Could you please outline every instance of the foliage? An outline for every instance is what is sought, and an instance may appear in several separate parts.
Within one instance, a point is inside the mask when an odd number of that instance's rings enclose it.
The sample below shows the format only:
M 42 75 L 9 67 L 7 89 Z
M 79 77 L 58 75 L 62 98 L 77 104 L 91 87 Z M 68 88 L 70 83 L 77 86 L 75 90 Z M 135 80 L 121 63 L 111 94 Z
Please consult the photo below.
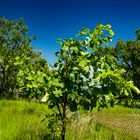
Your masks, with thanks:
M 107 54 L 108 54 L 108 56 L 114 57 L 113 64 L 114 62 L 115 66 L 116 64 L 118 69 L 124 69 L 125 71 L 126 72 L 122 73 L 123 77 L 129 81 L 129 80 L 134 81 L 134 85 L 138 87 L 140 89 L 139 79 L 140 75 L 139 68 L 140 70 L 139 65 L 140 61 L 139 57 L 140 45 L 139 35 L 140 30 L 138 29 L 136 32 L 136 39 L 134 40 L 129 40 L 125 42 L 121 40 L 118 41 L 116 46 L 114 47 L 108 47 L 100 46 L 97 51 L 95 57 L 98 61 L 99 60 Z M 133 98 L 139 98 L 139 94 L 138 96 L 134 91 L 133 94 L 131 97 L 133 96 Z M 124 97 L 121 98 L 125 98 L 125 95 Z
M 39 73 L 43 73 L 48 71 L 48 68 L 46 60 L 42 58 L 40 58 L 40 53 L 33 50 L 32 46 L 30 46 L 31 41 L 35 39 L 34 37 L 28 37 L 27 33 L 28 29 L 24 22 L 23 18 L 16 21 L 10 20 L 9 20 L 2 18 L 0 20 L 0 97 L 9 98 L 14 96 L 20 93 L 26 92 L 24 91 L 29 91 L 30 88 L 29 85 L 31 81 L 29 77 L 33 76 L 34 81 L 32 84 L 37 87 L 37 83 L 38 84 L 40 83 L 35 82 L 35 79 L 39 78 L 39 74 L 37 75 L 35 74 Z M 36 89 L 33 91 L 38 92 Z M 38 89 L 41 92 L 42 89 Z M 44 88 L 42 87 L 41 87 L 39 86 L 39 88 Z
M 46 60 L 40 57 L 40 53 L 33 50 L 30 44 L 34 37 L 28 37 L 27 31 L 28 31 L 23 19 L 20 19 L 16 21 L 8 20 L 2 18 L 0 21 L 0 97 L 9 98 L 20 94 L 24 97 L 30 99 L 34 98 L 41 99 L 43 95 L 45 97 L 41 100 L 48 103 L 48 106 L 51 111 L 45 116 L 49 119 L 47 125 L 53 134 L 52 138 L 59 138 L 61 134 L 62 140 L 65 140 L 66 129 L 66 125 L 68 121 L 68 112 L 75 112 L 81 108 L 85 110 L 91 111 L 94 107 L 98 106 L 98 111 L 109 105 L 113 106 L 117 103 L 117 99 L 122 97 L 133 98 L 132 91 L 136 93 L 140 93 L 139 89 L 134 86 L 132 79 L 137 78 L 139 73 L 139 69 L 138 65 L 139 59 L 138 51 L 139 47 L 139 29 L 137 32 L 137 40 L 124 43 L 120 41 L 116 48 L 110 48 L 108 43 L 112 40 L 114 33 L 111 29 L 111 25 L 105 25 L 99 24 L 92 30 L 85 28 L 82 29 L 75 38 L 65 39 L 62 41 L 59 39 L 57 40 L 61 47 L 61 49 L 55 54 L 58 58 L 52 70 L 49 70 Z M 130 81 L 126 80 L 125 72 L 130 73 L 132 78 Z M 139 86 L 139 79 L 135 80 L 135 84 Z M 128 48 L 133 49 L 128 53 Z M 116 51 L 118 56 L 114 56 Z M 115 61 L 117 57 L 118 61 Z
M 3 140 L 8 140 L 6 139 L 13 140 L 32 140 L 32 139 L 36 140 L 40 140 L 46 137 L 47 137 L 48 131 L 46 124 L 47 121 L 41 122 L 45 115 L 44 108 L 47 110 L 47 105 L 42 105 L 37 103 L 24 101 L 22 100 L 18 101 L 6 100 L 0 100 L 0 139 Z
M 116 48 L 116 52 L 117 56 L 116 57 L 121 66 L 125 69 L 127 74 L 127 78 L 133 80 L 135 85 L 140 89 L 140 64 L 139 66 L 140 60 L 140 53 L 139 55 L 140 49 L 140 43 L 139 34 L 140 30 L 138 30 L 136 31 L 137 39 L 135 40 L 129 40 L 125 42 L 121 40 L 118 41 L 115 50 Z
M 43 65 L 39 62 L 43 60 L 42 58 L 38 58 L 38 60 L 34 60 L 37 62 L 33 65 L 25 65 L 27 64 L 23 65 L 23 66 L 18 72 L 16 76 L 16 80 L 19 86 L 19 90 L 20 90 L 24 93 L 23 96 L 24 97 L 30 99 L 34 98 L 36 99 L 40 99 L 46 92 L 46 88 L 44 86 L 45 84 L 44 77 L 47 77 L 47 74 L 45 73 L 48 73 L 48 67 L 46 61 L 44 61 L 44 67 L 41 66 Z M 24 62 L 24 59 L 23 60 Z
M 43 100 L 48 102 L 50 108 L 51 108 L 57 111 L 53 113 L 58 115 L 62 128 L 61 129 L 61 136 L 62 140 L 66 139 L 65 138 L 66 127 L 67 117 L 67 111 L 69 110 L 73 112 L 79 110 L 81 107 L 86 110 L 91 110 L 99 104 L 99 110 L 104 107 L 107 107 L 108 102 L 113 106 L 117 98 L 121 96 L 127 96 L 131 97 L 131 90 L 135 88 L 138 93 L 140 91 L 134 86 L 132 81 L 127 81 L 121 76 L 125 71 L 119 68 L 116 64 L 115 58 L 113 56 L 105 54 L 105 56 L 100 56 L 99 50 L 100 46 L 108 47 L 108 42 L 112 41 L 113 32 L 110 25 L 103 25 L 99 24 L 94 30 L 92 30 L 85 28 L 78 34 L 76 38 L 64 39 L 64 41 L 58 40 L 58 41 L 61 46 L 60 52 L 55 52 L 58 59 L 54 65 L 56 69 L 52 74 L 51 78 L 47 81 L 48 91 Z

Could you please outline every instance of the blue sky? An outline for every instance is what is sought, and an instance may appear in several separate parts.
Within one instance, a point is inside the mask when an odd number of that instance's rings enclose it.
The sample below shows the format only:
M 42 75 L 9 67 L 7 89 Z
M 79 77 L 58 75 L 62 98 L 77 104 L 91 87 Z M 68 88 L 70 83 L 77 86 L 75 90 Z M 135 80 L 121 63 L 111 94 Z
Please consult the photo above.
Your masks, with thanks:
M 113 29 L 115 33 L 114 39 L 111 45 L 115 45 L 116 41 L 119 39 L 127 40 L 135 38 L 135 30 L 140 27 L 140 0 L 0 0 L 0 17 L 5 17 L 9 19 L 19 19 L 20 17 L 24 18 L 26 23 L 29 28 L 29 35 L 37 35 L 37 38 L 32 44 L 36 50 L 41 50 L 43 56 L 47 58 L 48 63 L 54 63 L 56 59 L 55 53 L 60 47 L 56 41 L 57 38 L 68 38 L 73 37 L 80 31 L 82 27 L 88 27 L 92 29 L 99 23 L 106 24 L 111 24 Z

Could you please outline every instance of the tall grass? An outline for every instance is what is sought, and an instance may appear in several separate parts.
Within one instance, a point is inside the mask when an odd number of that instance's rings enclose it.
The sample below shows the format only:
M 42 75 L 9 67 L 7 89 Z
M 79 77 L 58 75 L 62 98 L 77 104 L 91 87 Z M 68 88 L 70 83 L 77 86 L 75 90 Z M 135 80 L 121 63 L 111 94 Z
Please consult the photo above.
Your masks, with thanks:
M 0 102 L 0 140 L 29 140 L 33 139 L 38 140 L 43 139 L 43 135 L 44 137 L 47 133 L 47 129 L 45 123 L 46 122 L 41 122 L 45 115 L 45 113 L 42 107 L 43 106 L 36 103 L 29 103 L 25 101 L 11 101 L 3 100 L 1 101 Z
M 104 111 L 98 112 L 95 110 L 89 114 L 89 112 L 87 116 L 86 112 L 82 113 L 79 120 L 73 119 L 73 123 L 70 123 L 67 133 L 67 139 L 74 140 L 140 140 L 140 111 L 139 109 L 135 109 L 127 108 L 119 106 L 115 106 L 117 107 L 106 109 L 102 110 Z
M 69 114 L 68 117 L 71 116 L 71 121 L 69 121 L 67 128 L 66 136 L 66 140 L 139 140 L 140 136 L 140 109 L 129 108 L 117 106 L 114 108 L 104 109 L 103 111 L 99 112 L 96 111 L 96 109 L 89 113 L 84 111 Z M 43 121 L 42 121 L 47 113 L 44 110 L 48 111 L 47 106 L 42 104 L 24 101 L 19 101 L 1 100 L 0 103 L 0 140 L 50 140 L 47 136 L 49 132 L 47 128 L 47 120 Z

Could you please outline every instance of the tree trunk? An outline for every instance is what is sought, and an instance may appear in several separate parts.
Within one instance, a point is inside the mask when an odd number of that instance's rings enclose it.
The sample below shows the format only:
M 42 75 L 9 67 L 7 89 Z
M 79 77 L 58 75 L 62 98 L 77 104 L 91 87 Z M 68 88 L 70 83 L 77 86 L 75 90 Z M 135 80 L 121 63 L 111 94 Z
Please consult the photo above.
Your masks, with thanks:
M 65 140 L 66 126 L 66 123 L 64 119 L 64 122 L 62 124 L 62 130 L 61 134 L 62 140 Z
M 62 117 L 62 129 L 61 134 L 62 140 L 65 140 L 66 126 L 66 106 L 67 98 L 67 94 L 65 94 L 66 96 L 65 97 L 66 99 L 64 104 L 62 108 L 63 110 L 63 111 L 62 114 L 63 112 Z

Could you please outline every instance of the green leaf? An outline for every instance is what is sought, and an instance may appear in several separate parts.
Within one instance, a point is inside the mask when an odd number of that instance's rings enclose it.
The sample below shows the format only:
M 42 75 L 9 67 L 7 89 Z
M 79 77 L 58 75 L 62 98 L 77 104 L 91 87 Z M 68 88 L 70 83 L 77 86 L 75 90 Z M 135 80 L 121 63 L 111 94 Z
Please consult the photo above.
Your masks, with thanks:
M 0 58 L 0 63 L 3 62 L 4 59 L 1 55 Z
M 9 67 L 9 65 L 6 65 L 5 70 L 7 71 Z
M 84 67 L 85 65 L 85 61 L 81 61 L 79 64 L 79 66 Z
M 73 80 L 75 76 L 75 73 L 70 73 L 70 76 Z
M 35 71 L 32 70 L 31 73 L 34 74 L 35 74 Z
M 49 98 L 49 94 L 47 92 L 45 95 L 41 100 L 41 102 L 47 102 L 47 101 Z
M 35 78 L 31 76 L 33 75 L 29 75 L 29 76 L 25 78 L 30 81 L 34 79 Z
M 110 29 L 109 28 L 109 33 L 113 36 L 114 36 L 114 32 Z
M 29 88 L 30 88 L 34 87 L 30 84 L 27 84 L 28 89 Z
M 127 97 L 129 94 L 130 93 L 126 90 L 124 90 L 124 93 Z
M 58 50 L 55 54 L 57 57 L 59 53 L 59 52 Z
M 19 70 L 18 74 L 16 75 L 19 76 L 23 76 L 24 74 L 23 70 Z
M 77 51 L 78 51 L 78 50 L 77 46 L 73 46 L 69 48 L 71 49 L 69 50 Z
M 100 82 L 101 76 L 99 75 L 94 79 L 93 79 L 96 84 Z
M 135 93 L 140 94 L 140 90 L 135 86 L 132 86 L 131 88 Z
M 102 29 L 103 27 L 103 25 L 102 24 L 98 24 L 97 27 L 97 28 Z
M 88 55 L 90 53 L 82 51 L 80 52 L 82 56 Z
M 35 89 L 36 88 L 39 86 L 36 82 L 33 82 L 32 85 Z
M 24 85 L 24 80 L 23 82 L 20 78 L 20 81 L 18 81 L 20 87 L 23 87 Z
M 87 72 L 89 72 L 89 66 L 85 66 L 87 67 L 84 67 L 84 70 Z
M 94 30 L 94 34 L 99 34 L 99 30 L 95 28 Z
M 14 58 L 16 59 L 14 60 L 19 60 L 21 58 L 18 56 Z
M 23 61 L 18 61 L 13 64 L 15 65 L 22 65 L 23 63 Z
M 107 24 L 109 25 L 105 25 L 104 28 L 105 29 L 107 30 L 111 28 L 111 25 Z
M 71 68 L 74 70 L 72 71 L 75 71 L 79 69 L 76 67 Z
M 54 93 L 56 97 L 61 96 L 62 96 L 62 91 L 60 90 L 56 90 L 52 92 Z
M 69 48 L 67 47 L 69 46 L 64 45 L 63 48 L 66 52 Z
M 61 46 L 63 45 L 62 41 L 60 41 L 62 40 L 58 38 L 57 41 Z

